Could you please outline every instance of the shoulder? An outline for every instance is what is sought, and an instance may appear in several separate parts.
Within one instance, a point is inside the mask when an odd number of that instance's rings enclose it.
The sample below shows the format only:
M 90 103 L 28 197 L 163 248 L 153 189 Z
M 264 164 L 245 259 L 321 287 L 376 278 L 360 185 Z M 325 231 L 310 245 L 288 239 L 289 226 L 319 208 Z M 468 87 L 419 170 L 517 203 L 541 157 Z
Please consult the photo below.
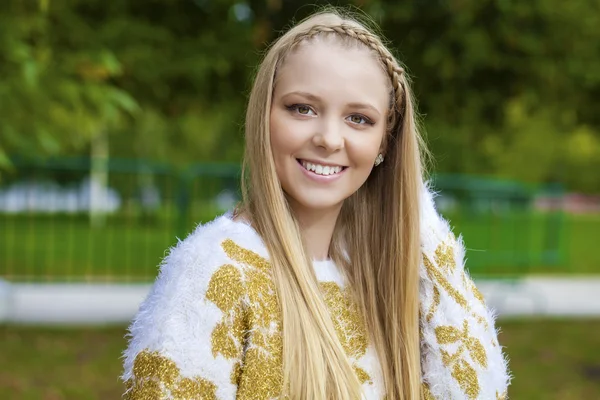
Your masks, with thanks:
M 421 235 L 421 242 L 422 246 L 425 251 L 434 250 L 439 244 L 450 236 L 453 236 L 451 227 L 447 221 L 437 211 L 434 199 L 438 195 L 428 183 L 424 183 L 421 190 L 420 197 L 420 213 Z
M 151 318 L 154 326 L 184 311 L 198 299 L 205 299 L 210 286 L 211 280 L 217 271 L 232 264 L 232 246 L 252 250 L 258 253 L 264 253 L 264 247 L 258 235 L 249 225 L 232 220 L 229 213 L 218 217 L 208 223 L 198 225 L 194 231 L 170 249 L 161 264 L 158 275 L 146 299 L 141 305 L 133 325 L 140 319 Z
M 437 194 L 428 186 L 424 185 L 421 194 L 421 227 L 420 238 L 421 243 L 423 272 L 425 276 L 438 284 L 444 283 L 443 286 L 447 286 L 445 282 L 455 285 L 460 284 L 465 279 L 466 273 L 464 262 L 465 250 L 464 244 L 461 236 L 455 236 L 451 227 L 447 220 L 443 218 L 437 210 L 435 204 L 434 199 Z
M 233 399 L 236 395 L 237 385 L 232 378 L 237 370 L 244 350 L 243 334 L 247 327 L 243 303 L 246 289 L 241 280 L 243 264 L 239 260 L 260 259 L 263 266 L 267 263 L 260 255 L 266 253 L 259 237 L 251 227 L 243 223 L 233 221 L 229 215 L 223 215 L 211 222 L 197 227 L 191 234 L 171 249 L 161 264 L 159 274 L 147 297 L 142 303 L 129 328 L 129 344 L 123 355 L 123 379 L 127 388 L 126 397 L 130 399 L 162 399 L 173 398 L 173 393 L 186 394 L 185 398 L 212 398 Z
M 233 220 L 229 214 L 225 214 L 218 217 L 208 223 L 199 225 L 191 234 L 171 248 L 161 264 L 159 274 L 154 286 L 158 291 L 163 286 L 168 286 L 182 290 L 203 291 L 207 285 L 214 272 L 224 265 L 231 263 L 231 253 L 228 249 L 228 244 L 234 244 L 242 248 L 249 249 L 261 254 L 265 253 L 263 244 L 257 233 L 247 224 Z
M 239 281 L 233 280 L 240 265 L 232 260 L 233 252 L 245 249 L 253 254 L 264 252 L 261 239 L 249 225 L 233 221 L 229 215 L 222 215 L 209 223 L 200 225 L 188 236 L 172 248 L 162 262 L 159 273 L 147 297 L 142 303 L 129 328 L 129 345 L 124 354 L 124 381 L 133 377 L 134 363 L 139 354 L 155 352 L 175 363 L 183 375 L 194 376 L 200 372 L 214 383 L 222 379 L 218 369 L 226 370 L 230 359 L 219 357 L 211 343 L 215 329 L 221 322 L 224 315 L 229 313 L 228 307 L 234 307 L 242 301 L 243 289 Z M 209 361 L 220 368 L 209 368 L 198 360 Z
M 459 306 L 466 310 L 477 309 L 483 302 L 483 298 L 472 282 L 465 265 L 465 247 L 461 235 L 455 236 L 450 225 L 437 211 L 434 202 L 435 192 L 425 185 L 422 192 L 421 215 L 421 246 L 422 254 L 421 279 L 427 283 L 431 283 L 436 291 L 443 290 Z

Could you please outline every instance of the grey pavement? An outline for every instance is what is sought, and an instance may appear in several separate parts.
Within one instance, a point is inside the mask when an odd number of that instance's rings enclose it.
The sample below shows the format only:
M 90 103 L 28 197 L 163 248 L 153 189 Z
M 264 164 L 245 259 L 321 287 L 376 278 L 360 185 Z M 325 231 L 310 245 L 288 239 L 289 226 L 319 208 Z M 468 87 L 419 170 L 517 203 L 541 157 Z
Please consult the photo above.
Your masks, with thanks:
M 10 283 L 0 280 L 0 322 L 27 324 L 52 325 L 89 325 L 128 324 L 151 287 L 147 284 L 38 284 Z M 516 280 L 476 280 L 477 286 L 484 296 L 488 305 L 494 310 L 500 318 L 526 316 L 595 317 L 600 317 L 600 276 L 578 276 L 552 277 L 534 276 Z

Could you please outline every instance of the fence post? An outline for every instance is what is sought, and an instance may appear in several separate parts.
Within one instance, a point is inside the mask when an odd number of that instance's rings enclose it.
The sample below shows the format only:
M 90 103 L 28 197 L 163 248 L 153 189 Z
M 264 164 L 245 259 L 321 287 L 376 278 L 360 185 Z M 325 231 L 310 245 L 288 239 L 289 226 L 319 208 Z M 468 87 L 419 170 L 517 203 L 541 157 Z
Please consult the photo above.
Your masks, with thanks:
M 190 168 L 172 172 L 176 174 L 178 183 L 177 198 L 177 206 L 178 212 L 177 225 L 175 230 L 178 237 L 183 238 L 187 233 L 187 223 L 189 218 L 190 200 L 190 193 L 191 177 Z
M 96 133 L 91 143 L 91 156 L 89 189 L 90 191 L 89 208 L 90 224 L 92 228 L 104 227 L 106 218 L 107 196 L 107 191 L 109 168 L 108 169 L 109 155 L 108 135 L 104 129 Z
M 544 245 L 542 260 L 545 264 L 555 266 L 559 264 L 562 260 L 562 251 L 561 240 L 563 221 L 563 186 L 559 183 L 552 183 L 546 186 L 545 192 L 550 201 L 550 210 L 546 222 Z

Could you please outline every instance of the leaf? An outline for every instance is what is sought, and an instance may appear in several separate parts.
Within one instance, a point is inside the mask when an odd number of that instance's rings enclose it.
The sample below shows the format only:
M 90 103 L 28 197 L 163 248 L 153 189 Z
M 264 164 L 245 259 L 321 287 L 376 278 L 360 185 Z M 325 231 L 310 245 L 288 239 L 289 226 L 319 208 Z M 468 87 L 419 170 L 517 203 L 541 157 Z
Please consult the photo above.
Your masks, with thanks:
M 7 169 L 13 166 L 8 156 L 1 146 L 0 148 L 0 169 Z
M 25 82 L 28 86 L 33 88 L 37 85 L 38 81 L 38 70 L 37 63 L 32 60 L 27 60 L 22 67 L 22 71 Z
M 50 133 L 44 129 L 40 129 L 37 134 L 37 137 L 40 144 L 46 153 L 55 154 L 59 152 L 61 148 L 60 142 Z
M 135 99 L 128 93 L 122 90 L 118 89 L 114 89 L 110 91 L 110 97 L 112 101 L 116 105 L 120 108 L 132 114 L 140 110 L 139 106 Z
M 100 53 L 100 60 L 103 67 L 108 71 L 110 76 L 119 76 L 122 72 L 122 68 L 120 63 L 114 53 L 107 50 L 105 50 Z

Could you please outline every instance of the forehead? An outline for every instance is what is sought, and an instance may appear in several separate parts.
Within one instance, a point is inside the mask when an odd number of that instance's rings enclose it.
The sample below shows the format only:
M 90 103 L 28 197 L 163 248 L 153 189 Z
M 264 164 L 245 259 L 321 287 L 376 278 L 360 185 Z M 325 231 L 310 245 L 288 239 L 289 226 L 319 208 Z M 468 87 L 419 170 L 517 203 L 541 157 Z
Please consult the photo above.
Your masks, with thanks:
M 357 100 L 369 100 L 386 110 L 388 104 L 390 85 L 389 79 L 375 53 L 363 45 L 353 41 L 344 43 L 328 38 L 316 37 L 299 45 L 292 53 L 287 56 L 278 70 L 275 82 L 275 92 L 299 90 L 308 91 L 321 97 L 336 97 L 345 96 L 349 102 Z

